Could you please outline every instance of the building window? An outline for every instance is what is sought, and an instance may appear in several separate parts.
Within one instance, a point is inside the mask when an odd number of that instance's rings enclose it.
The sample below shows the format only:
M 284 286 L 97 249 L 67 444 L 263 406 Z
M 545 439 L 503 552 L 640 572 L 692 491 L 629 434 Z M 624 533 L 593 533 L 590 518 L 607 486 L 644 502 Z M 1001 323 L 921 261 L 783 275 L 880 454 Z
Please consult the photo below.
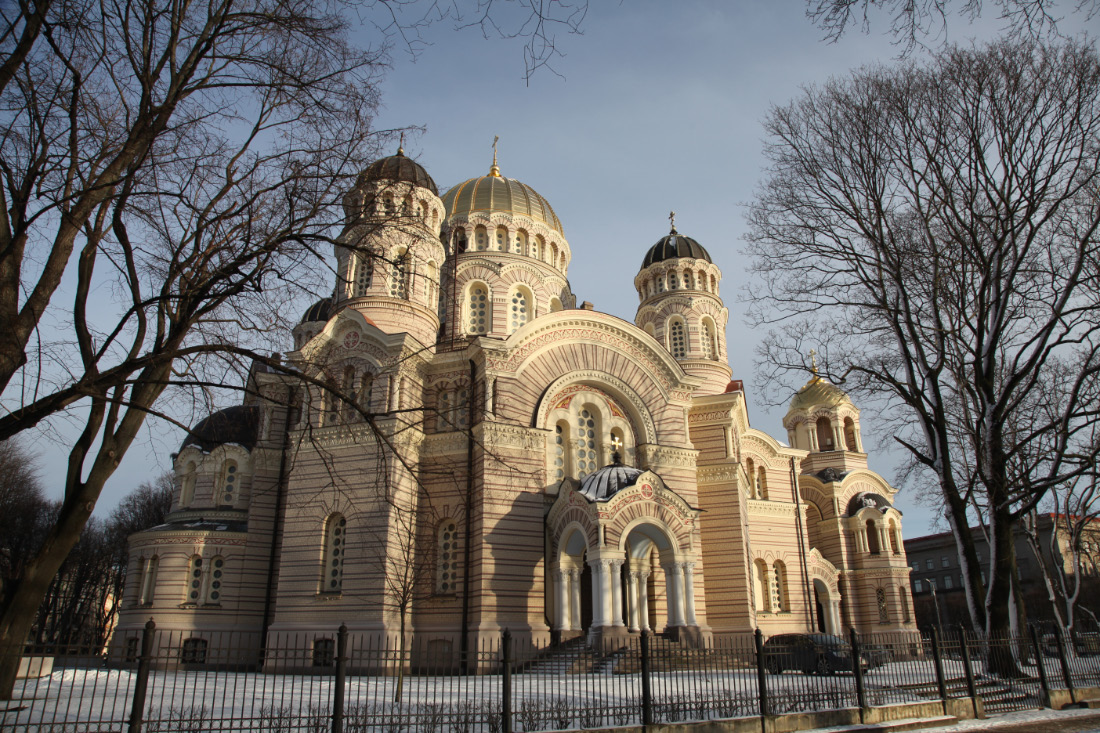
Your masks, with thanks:
M 523 254 L 527 252 L 527 234 L 522 230 L 520 230 L 515 233 L 515 238 L 513 242 L 512 252 L 518 254 Z
M 337 513 L 329 517 L 325 526 L 325 540 L 321 592 L 330 593 L 340 593 L 342 589 L 342 580 L 346 550 L 346 519 Z
M 468 307 L 468 333 L 475 334 L 487 334 L 491 328 L 491 322 L 489 310 L 489 292 L 487 286 L 480 284 L 474 284 L 469 288 Z
M 869 553 L 875 555 L 881 554 L 881 549 L 878 532 L 877 528 L 873 520 L 867 520 L 865 527 Z
M 510 310 L 509 333 L 513 333 L 527 323 L 532 304 L 532 298 L 530 292 L 523 288 L 518 288 L 512 293 L 510 305 Z
M 180 508 L 187 508 L 194 500 L 196 477 L 195 473 L 196 467 L 195 462 L 189 462 L 181 479 Z
M 222 592 L 222 588 L 224 569 L 224 560 L 220 557 L 216 557 L 211 561 L 209 570 L 210 576 L 206 585 L 206 589 L 204 603 L 216 605 L 220 603 Z
M 438 306 L 439 280 L 439 270 L 438 266 L 434 260 L 427 262 L 426 273 L 426 299 L 429 307 Z
M 702 334 L 704 359 L 718 360 L 718 350 L 715 324 L 708 318 L 702 321 L 703 332 Z
M 449 594 L 456 592 L 457 588 L 457 525 L 452 519 L 443 523 L 439 530 L 437 540 L 437 576 L 436 589 L 438 593 Z
M 889 614 L 886 593 L 885 589 L 880 587 L 876 589 L 876 599 L 880 624 L 881 623 L 889 623 Z
M 786 575 L 784 562 L 776 561 L 773 565 L 773 572 L 771 578 L 772 592 L 771 596 L 772 604 L 772 609 L 776 612 L 789 611 L 789 602 L 786 585 Z
M 314 640 L 312 652 L 312 667 L 331 667 L 335 665 L 335 640 L 330 638 L 318 638 Z
M 143 569 L 139 591 L 139 605 L 144 606 L 151 606 L 153 602 L 157 573 L 159 564 L 159 557 L 155 555 L 150 558 L 141 560 Z
M 369 253 L 360 253 L 357 257 L 355 275 L 354 296 L 364 296 L 371 286 L 373 278 L 373 256 Z
M 596 436 L 600 434 L 597 418 L 594 412 L 584 408 L 577 417 L 578 432 L 577 439 L 576 464 L 577 478 L 580 479 L 597 469 L 597 453 Z
M 913 584 L 914 592 L 919 593 L 923 592 L 923 585 L 921 579 L 914 579 Z
M 496 251 L 506 251 L 507 249 L 505 243 L 507 239 L 507 230 L 503 227 L 498 227 L 496 230 Z
M 394 251 L 391 266 L 390 289 L 390 296 L 395 298 L 404 299 L 408 299 L 408 253 L 404 248 L 400 248 Z
M 193 556 L 189 563 L 188 583 L 187 587 L 186 602 L 190 604 L 199 604 L 202 596 L 203 574 L 203 559 L 198 556 Z
M 976 551 L 976 558 L 979 563 L 983 560 L 983 556 L 981 551 Z
M 687 351 L 687 340 L 683 320 L 676 319 L 671 321 L 669 327 L 669 348 L 674 358 L 681 359 L 686 357 Z
M 943 577 L 944 589 L 953 589 L 953 577 L 950 575 L 946 575 Z
M 192 637 L 183 641 L 180 651 L 180 662 L 186 664 L 200 664 L 205 663 L 207 650 L 207 641 L 204 639 Z
M 438 413 L 437 432 L 465 429 L 468 423 L 468 394 L 465 388 L 452 389 L 440 392 Z
M 767 612 L 769 609 L 769 586 L 767 564 L 761 559 L 754 560 L 754 596 L 755 610 L 758 612 Z
M 237 495 L 238 482 L 239 478 L 238 473 L 238 467 L 235 461 L 230 460 L 225 462 L 223 469 L 221 492 L 221 503 L 225 505 L 231 505 L 235 503 Z
M 928 558 L 927 560 L 926 558 L 926 569 L 929 570 L 933 570 L 934 568 L 934 561 L 932 558 Z
M 556 481 L 564 478 L 566 473 L 566 447 L 568 439 L 568 426 L 560 423 L 555 426 L 554 457 L 554 473 Z
M 949 556 L 941 556 L 941 564 L 943 568 L 948 568 L 951 566 Z
M 765 469 L 762 467 L 757 470 L 756 487 L 756 499 L 766 500 L 769 498 L 767 480 Z
M 902 585 L 897 586 L 898 599 L 898 603 L 901 610 L 903 621 L 907 623 L 911 621 L 911 614 L 905 587 Z
M 913 562 L 911 565 L 911 569 L 914 571 L 919 571 L 919 562 Z

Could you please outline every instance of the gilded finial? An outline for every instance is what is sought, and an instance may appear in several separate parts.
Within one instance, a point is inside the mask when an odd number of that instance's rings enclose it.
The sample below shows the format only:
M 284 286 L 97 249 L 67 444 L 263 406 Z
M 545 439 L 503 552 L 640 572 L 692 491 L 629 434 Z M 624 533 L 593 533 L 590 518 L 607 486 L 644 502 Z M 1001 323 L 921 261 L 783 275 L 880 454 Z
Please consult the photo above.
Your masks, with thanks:
M 398 150 L 397 155 L 402 156 L 405 154 L 403 148 L 405 133 L 402 131 L 400 135 L 399 149 Z
M 676 211 L 670 211 L 669 217 L 670 223 L 670 234 L 676 234 L 677 232 L 675 225 L 675 219 Z
M 814 348 L 809 351 L 809 355 L 811 359 L 811 371 L 815 378 L 818 374 L 817 352 Z
M 497 161 L 497 144 L 499 140 L 499 135 L 494 136 L 493 149 L 493 161 L 489 175 L 495 177 L 501 177 L 500 170 Z

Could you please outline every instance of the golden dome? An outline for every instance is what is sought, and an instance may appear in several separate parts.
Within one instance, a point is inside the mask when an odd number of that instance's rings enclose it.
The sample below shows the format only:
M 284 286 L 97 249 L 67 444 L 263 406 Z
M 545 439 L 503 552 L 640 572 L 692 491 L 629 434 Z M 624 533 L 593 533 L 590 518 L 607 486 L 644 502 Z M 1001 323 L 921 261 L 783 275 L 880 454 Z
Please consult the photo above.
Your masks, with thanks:
M 517 180 L 501 177 L 495 161 L 489 175 L 470 179 L 453 187 L 443 195 L 442 200 L 448 216 L 465 215 L 475 212 L 504 212 L 528 216 L 563 234 L 561 223 L 548 201 L 529 186 Z
M 815 375 L 806 385 L 797 392 L 790 404 L 789 410 L 809 409 L 815 407 L 834 407 L 844 403 L 851 403 L 850 399 L 845 392 L 822 377 Z

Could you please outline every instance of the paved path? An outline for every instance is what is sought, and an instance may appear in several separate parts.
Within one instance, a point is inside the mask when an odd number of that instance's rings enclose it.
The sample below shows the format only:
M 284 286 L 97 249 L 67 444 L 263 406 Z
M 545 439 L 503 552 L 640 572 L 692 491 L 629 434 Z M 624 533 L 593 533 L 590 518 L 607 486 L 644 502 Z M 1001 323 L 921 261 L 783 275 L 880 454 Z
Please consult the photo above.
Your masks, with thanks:
M 963 733 L 1032 733 L 1100 733 L 1100 710 L 1087 709 L 1061 711 L 1041 710 L 1000 714 L 992 716 L 984 720 L 965 720 L 950 726 L 924 729 L 928 733 L 952 733 L 956 731 Z M 846 726 L 815 729 L 806 733 L 846 733 L 850 731 L 874 729 L 870 726 Z

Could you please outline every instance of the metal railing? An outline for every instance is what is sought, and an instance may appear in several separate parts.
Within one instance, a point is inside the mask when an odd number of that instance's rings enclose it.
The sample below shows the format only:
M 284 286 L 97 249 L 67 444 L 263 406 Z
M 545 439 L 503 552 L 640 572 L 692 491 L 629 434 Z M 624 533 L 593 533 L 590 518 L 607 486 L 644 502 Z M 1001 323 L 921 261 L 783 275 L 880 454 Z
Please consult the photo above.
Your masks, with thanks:
M 1069 691 L 1071 699 L 1081 687 L 1100 685 L 1100 651 L 1056 631 L 1036 631 L 1017 637 L 989 640 L 966 634 L 852 634 L 846 639 L 818 634 L 784 634 L 765 639 L 760 633 L 718 637 L 696 649 L 660 636 L 629 637 L 616 644 L 587 644 L 583 637 L 558 644 L 540 644 L 505 633 L 463 653 L 458 638 L 437 638 L 402 644 L 400 639 L 339 629 L 326 634 L 271 634 L 263 645 L 254 633 L 157 631 L 151 622 L 139 636 L 119 639 L 106 650 L 28 648 L 20 650 L 27 672 L 16 684 L 12 700 L 0 701 L 0 728 L 11 731 L 170 733 L 197 731 L 243 731 L 333 733 L 510 733 L 710 720 L 926 702 L 979 697 L 987 711 L 1042 707 L 1052 689 Z

